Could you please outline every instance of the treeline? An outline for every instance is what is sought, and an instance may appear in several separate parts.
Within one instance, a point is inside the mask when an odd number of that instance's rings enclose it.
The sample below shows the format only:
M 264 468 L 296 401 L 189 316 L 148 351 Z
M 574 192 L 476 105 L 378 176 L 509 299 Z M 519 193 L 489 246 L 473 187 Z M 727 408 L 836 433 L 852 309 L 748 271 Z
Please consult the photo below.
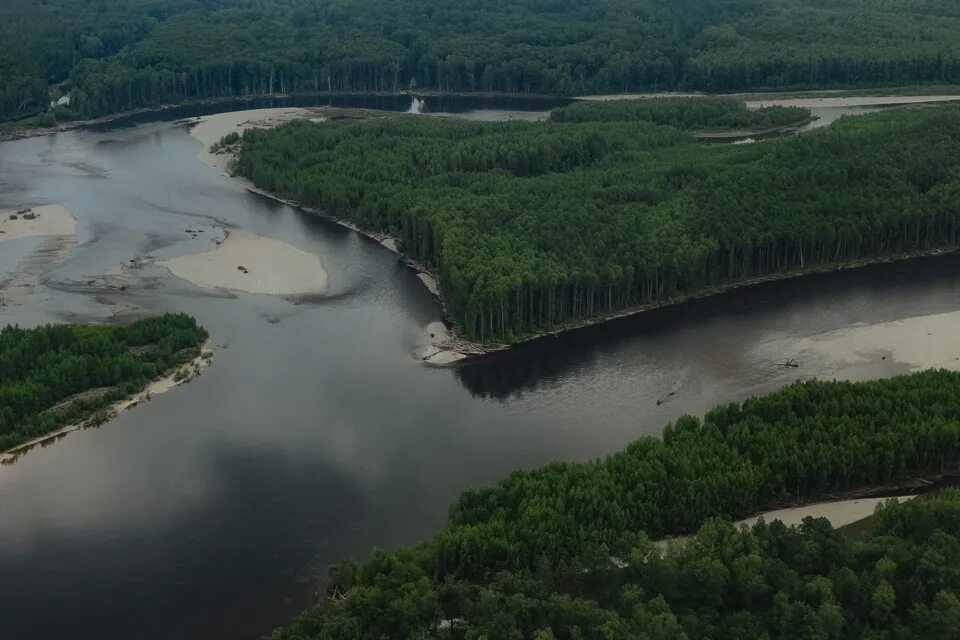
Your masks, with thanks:
M 127 326 L 49 325 L 27 330 L 9 325 L 0 330 L 0 451 L 62 427 L 84 420 L 100 410 L 143 389 L 150 381 L 168 374 L 175 368 L 197 356 L 208 334 L 192 318 L 183 314 L 168 314 L 141 320 Z
M 412 117 L 378 118 L 360 122 L 292 123 L 270 130 L 246 132 L 237 170 L 259 186 L 366 227 L 392 233 L 406 254 L 439 271 L 447 305 L 465 335 L 475 340 L 508 341 L 638 305 L 661 303 L 746 279 L 960 244 L 960 110 L 955 107 L 889 111 L 839 122 L 832 127 L 788 138 L 741 146 L 696 144 L 688 132 L 647 122 L 617 121 L 619 113 L 641 113 L 616 102 L 590 105 L 588 111 L 601 122 L 479 123 Z M 685 111 L 702 127 L 714 122 L 693 106 Z
M 925 475 L 960 473 L 960 373 L 932 371 L 867 383 L 802 382 L 770 395 L 715 408 L 701 420 L 686 416 L 667 428 L 663 440 L 644 437 L 610 458 L 584 464 L 554 464 L 538 470 L 517 472 L 495 487 L 466 492 L 452 509 L 449 523 L 439 535 L 417 547 L 373 554 L 362 564 L 344 563 L 332 571 L 331 600 L 305 613 L 269 637 L 273 640 L 415 638 L 644 640 L 793 638 L 862 639 L 954 638 L 960 613 L 960 491 L 950 490 L 905 504 L 881 507 L 863 541 L 832 529 L 825 520 L 807 519 L 795 530 L 776 522 L 738 530 L 724 519 L 742 518 L 764 507 L 815 499 L 828 493 Z M 650 538 L 696 530 L 690 541 L 658 550 Z
M 732 130 L 736 129 L 761 130 L 800 124 L 809 120 L 812 115 L 808 109 L 797 107 L 771 106 L 748 110 L 744 103 L 733 98 L 715 97 L 703 97 L 697 99 L 675 98 L 657 98 L 634 100 L 590 101 L 578 101 L 566 106 L 552 110 L 549 117 L 552 122 L 621 122 L 646 121 L 688 130 Z
M 201 98 L 307 92 L 357 92 L 432 89 L 455 92 L 509 92 L 565 95 L 682 89 L 718 91 L 960 82 L 960 14 L 952 0 L 887 0 L 865 4 L 856 0 L 634 0 L 520 0 L 504 1 L 350 0 L 85 0 L 7 0 L 0 5 L 0 121 L 42 112 L 50 99 L 69 91 L 71 106 L 45 114 L 46 118 L 87 116 Z

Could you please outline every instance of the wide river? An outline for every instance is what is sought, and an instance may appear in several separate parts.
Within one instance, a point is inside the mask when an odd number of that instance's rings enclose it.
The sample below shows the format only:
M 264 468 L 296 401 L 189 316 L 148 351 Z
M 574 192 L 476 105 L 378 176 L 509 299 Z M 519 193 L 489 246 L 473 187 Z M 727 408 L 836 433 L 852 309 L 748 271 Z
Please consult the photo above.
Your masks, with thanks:
M 198 317 L 217 345 L 213 365 L 198 379 L 127 412 L 100 428 L 77 432 L 0 468 L 0 638 L 254 639 L 322 596 L 321 585 L 330 564 L 381 547 L 417 542 L 441 527 L 449 505 L 463 489 L 556 459 L 585 460 L 613 452 L 641 435 L 657 435 L 669 420 L 817 374 L 860 378 L 909 370 L 881 343 L 855 363 L 780 365 L 796 355 L 787 345 L 840 329 L 960 310 L 960 257 L 941 257 L 761 285 L 526 345 L 511 352 L 452 368 L 428 368 L 412 357 L 428 323 L 439 320 L 438 307 L 414 274 L 381 246 L 344 228 L 249 192 L 195 159 L 202 146 L 181 123 L 155 123 L 105 131 L 78 131 L 0 144 L 0 210 L 26 204 L 61 203 L 78 218 L 78 245 L 68 260 L 20 291 L 0 291 L 11 303 L 0 307 L 0 322 L 93 321 L 180 310 Z M 123 292 L 97 278 L 138 256 L 168 257 L 207 249 L 208 234 L 227 225 L 282 240 L 321 257 L 330 275 L 330 296 L 310 301 L 204 291 L 162 272 L 133 277 Z M 26 283 L 43 262 L 42 241 L 23 239 L 0 244 L 0 283 Z

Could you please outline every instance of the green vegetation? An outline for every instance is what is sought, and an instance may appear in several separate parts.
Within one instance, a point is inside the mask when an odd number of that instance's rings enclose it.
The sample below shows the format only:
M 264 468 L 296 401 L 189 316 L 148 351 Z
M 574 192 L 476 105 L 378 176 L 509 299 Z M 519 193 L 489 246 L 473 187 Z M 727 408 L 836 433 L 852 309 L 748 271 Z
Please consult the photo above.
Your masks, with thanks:
M 860 639 L 957 638 L 960 610 L 960 491 L 947 491 L 903 505 L 882 507 L 864 539 L 853 540 L 821 520 L 808 519 L 796 530 L 774 522 L 740 530 L 716 517 L 735 519 L 783 502 L 803 501 L 850 488 L 960 470 L 960 373 L 930 371 L 909 376 L 867 383 L 804 382 L 760 398 L 715 408 L 701 420 L 686 416 L 667 428 L 663 440 L 644 437 L 610 458 L 584 464 L 554 464 L 538 470 L 517 472 L 495 487 L 466 492 L 452 509 L 449 522 L 437 537 L 415 548 L 373 553 L 364 564 L 344 563 L 333 570 L 334 593 L 348 595 L 314 608 L 271 636 L 272 640 L 413 638 L 646 640 L 791 638 Z M 695 530 L 700 529 L 690 541 L 659 554 L 649 538 Z
M 49 101 L 66 91 L 73 102 L 33 120 L 32 125 L 203 98 L 306 92 L 394 91 L 410 88 L 467 91 L 533 92 L 563 95 L 677 89 L 717 91 L 848 86 L 960 83 L 960 8 L 951 0 L 692 0 L 529 0 L 456 2 L 449 0 L 97 0 L 7 0 L 0 5 L 0 121 L 42 114 Z
M 438 271 L 449 310 L 470 339 L 509 341 L 638 305 L 657 304 L 761 276 L 780 275 L 823 266 L 960 244 L 960 109 L 953 107 L 889 111 L 839 122 L 827 129 L 751 145 L 701 145 L 686 131 L 645 121 L 620 121 L 624 114 L 643 114 L 707 128 L 749 116 L 719 100 L 681 109 L 675 118 L 667 107 L 691 101 L 671 100 L 636 107 L 613 102 L 561 109 L 556 117 L 597 118 L 601 122 L 482 123 L 400 116 L 356 122 L 290 123 L 272 130 L 247 131 L 236 168 L 258 186 L 372 229 L 390 232 L 409 256 Z
M 579 101 L 562 108 L 554 109 L 550 114 L 550 121 L 575 123 L 592 122 L 620 122 L 643 121 L 690 130 L 763 130 L 799 124 L 808 121 L 811 115 L 808 108 L 773 106 L 749 111 L 741 101 L 732 98 L 712 97 L 694 99 L 663 98 L 636 100 L 595 101 Z
M 164 376 L 198 355 L 207 334 L 191 317 L 181 314 L 168 314 L 138 321 L 126 327 L 73 325 L 51 325 L 30 329 L 7 326 L 0 331 L 0 451 L 66 426 L 85 420 L 108 406 L 141 390 L 152 380 Z

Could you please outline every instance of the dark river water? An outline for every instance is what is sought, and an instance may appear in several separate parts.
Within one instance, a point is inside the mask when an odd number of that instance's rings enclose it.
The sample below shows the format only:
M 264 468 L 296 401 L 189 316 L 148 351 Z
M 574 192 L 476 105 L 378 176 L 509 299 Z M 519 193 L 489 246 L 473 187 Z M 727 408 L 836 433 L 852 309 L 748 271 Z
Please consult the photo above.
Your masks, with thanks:
M 127 412 L 100 428 L 77 432 L 0 468 L 0 638 L 202 639 L 257 638 L 317 599 L 326 570 L 337 560 L 426 538 L 444 522 L 448 506 L 463 488 L 496 481 L 516 468 L 538 466 L 555 459 L 584 460 L 611 453 L 641 435 L 659 434 L 666 421 L 811 375 L 757 355 L 756 345 L 850 326 L 960 309 L 960 258 L 950 256 L 763 285 L 522 346 L 512 352 L 450 368 L 426 368 L 412 356 L 428 323 L 439 320 L 438 306 L 413 274 L 394 255 L 356 233 L 253 194 L 195 159 L 201 146 L 182 125 L 166 122 L 106 131 L 80 131 L 0 144 L 0 209 L 28 204 L 63 203 L 78 219 L 78 245 L 69 260 L 42 276 L 31 290 L 0 292 L 12 301 L 0 310 L 1 322 L 100 321 L 168 311 L 190 312 L 209 330 L 217 349 L 213 364 L 200 378 Z M 226 225 L 285 241 L 321 257 L 330 274 L 331 296 L 304 304 L 268 296 L 206 292 L 162 272 L 132 278 L 126 292 L 102 286 L 97 277 L 138 256 L 168 257 L 207 249 L 210 241 L 184 232 Z M 29 269 L 41 242 L 25 239 L 0 244 L 0 281 Z M 888 361 L 870 374 L 899 372 L 904 366 Z

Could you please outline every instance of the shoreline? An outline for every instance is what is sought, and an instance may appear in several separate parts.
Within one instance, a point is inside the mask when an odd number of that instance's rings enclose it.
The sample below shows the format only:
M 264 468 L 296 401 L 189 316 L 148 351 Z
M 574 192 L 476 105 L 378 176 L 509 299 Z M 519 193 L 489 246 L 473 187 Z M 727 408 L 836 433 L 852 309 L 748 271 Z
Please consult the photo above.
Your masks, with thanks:
M 921 251 L 895 254 L 812 267 L 740 280 L 705 288 L 699 291 L 578 320 L 544 331 L 531 334 L 509 343 L 476 343 L 463 336 L 446 303 L 438 273 L 401 252 L 394 237 L 387 233 L 364 229 L 350 221 L 259 188 L 242 176 L 234 174 L 230 168 L 230 161 L 236 157 L 237 147 L 233 148 L 217 157 L 227 156 L 226 169 L 207 160 L 210 145 L 219 140 L 210 141 L 194 134 L 191 128 L 191 134 L 206 146 L 196 157 L 210 167 L 240 184 L 248 191 L 298 209 L 305 213 L 318 216 L 352 230 L 392 252 L 408 267 L 417 273 L 418 277 L 440 306 L 442 321 L 449 333 L 441 339 L 426 346 L 426 355 L 418 356 L 423 363 L 434 366 L 448 366 L 502 352 L 521 345 L 539 340 L 557 337 L 561 334 L 640 314 L 646 312 L 761 284 L 817 274 L 842 271 L 876 265 L 951 254 L 960 250 L 960 246 L 945 246 Z M 297 116 L 289 114 L 287 118 L 274 118 L 270 125 L 276 126 Z M 249 127 L 259 126 L 257 122 L 246 122 Z M 277 108 L 271 111 L 290 111 L 290 108 Z
M 212 342 L 208 339 L 200 348 L 200 353 L 195 358 L 176 367 L 165 376 L 151 381 L 140 391 L 124 399 L 119 400 L 84 420 L 75 424 L 67 425 L 57 430 L 37 437 L 0 452 L 0 465 L 12 464 L 35 447 L 56 441 L 75 431 L 106 424 L 123 412 L 151 399 L 154 395 L 159 395 L 193 380 L 201 374 L 212 362 L 214 350 Z M 183 370 L 187 371 L 186 375 L 177 381 L 176 376 Z
M 434 89 L 386 91 L 340 92 L 333 91 L 297 94 L 274 93 L 270 94 L 221 97 L 192 100 L 118 112 L 87 119 L 68 121 L 45 127 L 15 128 L 15 121 L 0 123 L 0 142 L 19 140 L 107 124 L 131 117 L 150 114 L 159 115 L 177 109 L 262 100 L 288 100 L 298 98 L 331 98 L 357 96 L 396 97 L 406 96 L 460 98 L 496 98 L 563 101 L 620 100 L 657 97 L 732 97 L 746 102 L 757 101 L 807 99 L 876 97 L 885 98 L 912 97 L 929 97 L 942 99 L 950 92 L 960 99 L 960 85 L 911 85 L 898 87 L 819 89 L 719 93 L 688 91 L 618 93 L 614 94 L 591 94 L 567 96 L 534 93 L 482 92 L 450 92 Z
M 307 93 L 278 93 L 210 98 L 172 103 L 123 111 L 87 119 L 66 121 L 52 126 L 42 127 L 13 128 L 14 121 L 0 123 L 0 142 L 14 141 L 107 124 L 132 117 L 153 114 L 158 116 L 174 110 L 195 107 L 213 106 L 238 102 L 252 103 L 259 100 L 290 100 L 300 98 L 314 99 L 366 96 L 385 98 L 398 97 L 484 98 L 496 98 L 565 101 L 573 101 L 575 97 L 532 93 L 476 92 L 449 92 L 425 89 L 421 90 L 377 91 L 338 91 Z M 275 107 L 285 109 L 302 109 L 341 108 L 330 105 L 315 105 L 303 107 Z M 209 115 L 238 112 L 234 110 L 218 112 Z M 187 118 L 207 117 L 205 116 L 183 116 Z M 5 130 L 4 125 L 12 127 Z M 403 113 L 399 111 L 391 113 Z
M 808 268 L 802 270 L 756 277 L 707 288 L 701 291 L 584 319 L 546 331 L 540 332 L 523 337 L 514 342 L 487 344 L 474 342 L 463 336 L 448 310 L 439 281 L 439 275 L 424 265 L 408 257 L 397 248 L 393 237 L 386 233 L 364 230 L 348 220 L 340 219 L 328 213 L 262 190 L 250 184 L 243 177 L 230 175 L 231 179 L 241 180 L 247 190 L 295 208 L 312 215 L 316 215 L 350 229 L 396 254 L 403 263 L 417 273 L 423 284 L 440 305 L 442 319 L 450 334 L 447 345 L 434 345 L 440 349 L 423 362 L 440 366 L 446 366 L 466 360 L 496 354 L 527 343 L 557 337 L 562 334 L 633 316 L 647 312 L 725 293 L 734 290 L 762 284 L 819 274 L 837 272 L 884 264 L 948 255 L 960 251 L 960 246 L 944 247 Z M 431 363 L 430 359 L 445 352 L 453 352 L 456 359 L 439 363 Z
M 658 309 L 665 308 L 751 286 L 825 273 L 831 273 L 872 266 L 947 255 L 960 251 L 960 246 L 935 248 L 927 250 L 813 267 L 798 271 L 762 276 L 715 286 L 697 292 L 581 320 L 549 330 L 529 335 L 510 343 L 487 344 L 474 342 L 463 336 L 448 310 L 439 281 L 439 275 L 424 265 L 404 255 L 396 246 L 394 238 L 388 234 L 362 229 L 348 220 L 340 219 L 328 213 L 262 190 L 248 183 L 245 178 L 228 174 L 231 179 L 239 179 L 248 191 L 301 210 L 305 213 L 318 216 L 352 230 L 396 254 L 404 264 L 415 272 L 440 306 L 442 320 L 450 334 L 445 344 L 436 343 L 437 351 L 422 361 L 435 366 L 446 366 L 503 352 L 524 344 L 556 337 L 562 334 L 633 316 Z M 446 352 L 452 352 L 437 362 L 430 362 L 434 358 Z

